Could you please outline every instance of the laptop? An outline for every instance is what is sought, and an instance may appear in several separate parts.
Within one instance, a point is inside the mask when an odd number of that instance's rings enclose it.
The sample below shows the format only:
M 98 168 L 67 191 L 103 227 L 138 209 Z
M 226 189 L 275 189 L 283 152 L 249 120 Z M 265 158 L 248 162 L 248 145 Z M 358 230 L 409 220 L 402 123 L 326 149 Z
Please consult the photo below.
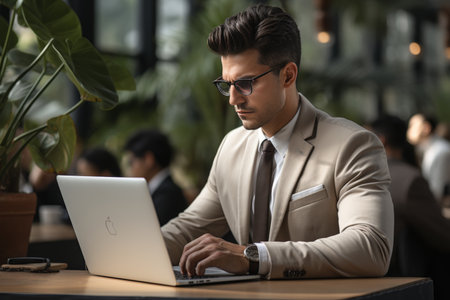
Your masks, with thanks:
M 187 277 L 179 278 L 179 267 L 173 267 L 161 233 L 160 226 L 149 191 L 147 183 L 144 178 L 75 176 L 57 175 L 57 181 L 83 255 L 89 274 L 175 286 L 260 279 L 260 275 L 235 275 L 216 268 L 208 268 L 204 276 L 191 278 Z

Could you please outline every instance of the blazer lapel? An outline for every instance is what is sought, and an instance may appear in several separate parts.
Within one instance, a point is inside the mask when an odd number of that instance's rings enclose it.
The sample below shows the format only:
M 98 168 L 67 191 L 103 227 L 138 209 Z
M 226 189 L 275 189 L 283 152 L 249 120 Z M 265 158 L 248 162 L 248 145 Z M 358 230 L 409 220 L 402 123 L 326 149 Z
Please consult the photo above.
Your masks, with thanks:
M 242 167 L 239 175 L 238 194 L 238 208 L 239 224 L 236 224 L 238 233 L 237 240 L 242 244 L 247 244 L 249 240 L 249 233 L 251 210 L 253 190 L 252 191 L 253 183 L 253 179 L 257 153 L 258 140 L 258 136 L 254 130 L 250 135 L 246 143 L 242 160 Z
M 280 180 L 276 190 L 272 214 L 272 218 L 269 235 L 269 240 L 275 240 L 282 225 L 291 196 L 300 178 L 304 168 L 312 151 L 314 146 L 306 140 L 315 136 L 317 118 L 315 109 L 309 101 L 300 94 L 301 102 L 300 114 L 291 136 L 287 152 L 280 175 Z

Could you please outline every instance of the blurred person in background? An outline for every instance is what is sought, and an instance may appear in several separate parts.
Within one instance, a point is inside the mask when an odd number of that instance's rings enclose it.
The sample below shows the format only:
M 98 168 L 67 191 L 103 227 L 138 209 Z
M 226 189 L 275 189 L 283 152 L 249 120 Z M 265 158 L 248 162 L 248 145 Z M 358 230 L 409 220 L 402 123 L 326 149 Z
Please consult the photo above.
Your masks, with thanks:
M 448 141 L 450 141 L 450 122 L 439 122 L 436 127 L 435 131 L 436 135 L 437 135 L 447 140 Z
M 443 213 L 446 218 L 450 218 L 450 182 L 447 182 L 444 188 L 444 192 L 442 201 Z M 450 122 L 439 122 L 436 127 L 435 131 L 437 135 L 441 137 L 450 142 Z
M 117 159 L 108 149 L 101 147 L 97 147 L 85 150 L 78 158 L 76 164 L 76 171 L 77 175 L 86 176 L 103 176 L 122 177 L 122 172 L 120 166 Z
M 181 189 L 174 181 L 169 168 L 173 158 L 174 152 L 167 136 L 156 130 L 140 130 L 135 133 L 129 138 L 124 147 L 126 166 L 126 175 L 130 177 L 144 177 L 148 183 L 149 188 L 159 220 L 161 226 L 165 224 L 170 220 L 175 217 L 187 207 L 187 202 Z
M 434 281 L 436 299 L 450 299 L 450 289 L 448 285 L 450 261 L 450 221 L 442 216 L 440 206 L 434 198 L 427 181 L 423 177 L 414 160 L 411 160 L 412 146 L 406 141 L 407 123 L 397 117 L 386 115 L 374 121 L 370 126 L 380 139 L 385 147 L 391 179 L 390 191 L 394 206 L 395 217 L 394 248 L 389 270 L 387 276 L 410 276 L 431 277 Z
M 41 218 L 40 213 L 41 209 L 47 206 L 56 206 L 61 207 L 62 211 L 63 211 L 61 219 L 62 222 L 68 222 L 68 216 L 65 210 L 65 207 L 59 187 L 56 180 L 56 173 L 46 172 L 39 167 L 33 163 L 30 170 L 28 177 L 28 181 L 32 188 L 33 192 L 35 192 L 37 197 L 37 206 L 34 221 L 41 222 Z
M 444 197 L 445 186 L 450 183 L 450 142 L 435 134 L 435 130 L 437 123 L 436 119 L 429 115 L 419 113 L 414 115 L 409 119 L 409 123 L 407 131 L 407 140 L 416 147 L 416 152 L 418 156 L 422 173 L 428 182 L 436 200 L 441 204 Z

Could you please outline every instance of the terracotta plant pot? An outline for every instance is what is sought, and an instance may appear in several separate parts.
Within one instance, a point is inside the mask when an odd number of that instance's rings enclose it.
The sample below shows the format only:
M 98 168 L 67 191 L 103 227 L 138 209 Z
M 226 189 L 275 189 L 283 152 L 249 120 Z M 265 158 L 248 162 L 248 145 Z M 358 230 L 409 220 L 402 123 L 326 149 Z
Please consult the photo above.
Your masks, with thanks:
M 0 192 L 0 264 L 6 263 L 7 258 L 12 257 L 26 256 L 28 248 L 30 232 L 33 219 L 36 209 L 36 196 L 34 193 L 30 194 L 22 193 L 12 193 Z

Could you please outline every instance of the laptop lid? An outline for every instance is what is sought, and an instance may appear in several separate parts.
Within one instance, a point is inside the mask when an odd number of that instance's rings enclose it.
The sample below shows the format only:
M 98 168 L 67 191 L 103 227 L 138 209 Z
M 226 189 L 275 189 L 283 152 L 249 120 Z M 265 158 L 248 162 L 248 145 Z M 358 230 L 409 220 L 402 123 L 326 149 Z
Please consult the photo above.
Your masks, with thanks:
M 57 180 L 70 218 L 88 269 L 91 274 L 169 285 L 185 285 L 229 281 L 257 279 L 259 275 L 233 275 L 218 269 L 207 271 L 215 274 L 204 278 L 177 280 L 175 276 L 161 232 L 158 220 L 148 188 L 145 178 L 76 176 L 58 175 Z

